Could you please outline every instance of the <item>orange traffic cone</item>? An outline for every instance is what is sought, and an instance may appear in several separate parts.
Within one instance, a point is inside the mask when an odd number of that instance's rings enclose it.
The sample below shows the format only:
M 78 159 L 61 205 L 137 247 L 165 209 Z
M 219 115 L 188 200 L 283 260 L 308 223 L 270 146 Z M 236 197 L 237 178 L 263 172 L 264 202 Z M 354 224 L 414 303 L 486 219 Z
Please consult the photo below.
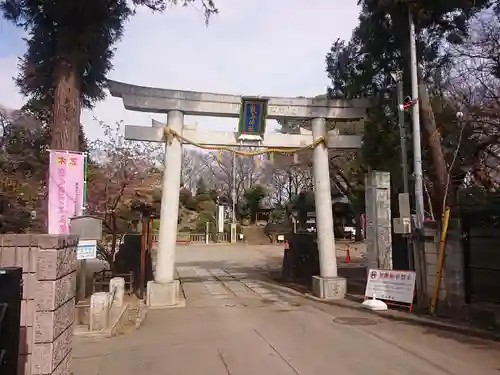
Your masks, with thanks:
M 351 261 L 350 250 L 350 246 L 351 245 L 347 244 L 346 251 L 346 257 L 344 263 L 350 263 Z
M 285 240 L 285 250 L 288 250 L 289 249 L 289 245 L 288 240 Z

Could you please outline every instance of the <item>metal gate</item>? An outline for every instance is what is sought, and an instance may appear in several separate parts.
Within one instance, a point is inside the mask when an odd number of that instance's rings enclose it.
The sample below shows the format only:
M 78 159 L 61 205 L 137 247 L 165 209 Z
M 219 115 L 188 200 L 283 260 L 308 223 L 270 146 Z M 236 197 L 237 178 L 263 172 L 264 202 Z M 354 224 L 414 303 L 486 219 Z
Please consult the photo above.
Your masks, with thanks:
M 491 204 L 473 208 L 469 207 L 461 210 L 462 225 L 464 233 L 465 288 L 467 302 L 483 302 L 496 303 L 500 304 L 500 204 Z

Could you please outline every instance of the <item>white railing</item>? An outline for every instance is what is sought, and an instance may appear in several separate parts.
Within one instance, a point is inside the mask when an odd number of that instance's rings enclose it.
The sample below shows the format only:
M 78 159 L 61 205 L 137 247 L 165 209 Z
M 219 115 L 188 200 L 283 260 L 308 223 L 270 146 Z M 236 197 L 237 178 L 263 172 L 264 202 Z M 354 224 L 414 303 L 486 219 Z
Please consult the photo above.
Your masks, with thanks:
M 225 232 L 221 233 L 216 233 L 216 242 L 230 242 L 230 234 Z
M 207 239 L 207 234 L 203 233 L 177 233 L 177 243 L 212 243 L 216 242 L 219 243 L 230 242 L 230 233 L 224 233 L 208 234 L 208 242 Z M 153 243 L 157 243 L 159 239 L 159 233 L 153 233 L 152 236 Z

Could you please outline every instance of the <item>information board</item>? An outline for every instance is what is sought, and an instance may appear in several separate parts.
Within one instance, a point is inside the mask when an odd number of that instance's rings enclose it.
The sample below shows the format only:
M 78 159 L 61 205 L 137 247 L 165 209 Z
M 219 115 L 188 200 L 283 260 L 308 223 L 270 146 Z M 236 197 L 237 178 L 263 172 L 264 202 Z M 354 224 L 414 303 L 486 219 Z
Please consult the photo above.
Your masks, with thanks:
M 416 276 L 415 272 L 411 271 L 388 270 L 380 269 L 369 269 L 368 278 L 365 293 L 365 298 L 373 298 L 374 294 L 377 299 L 408 304 L 413 304 Z
M 80 260 L 95 259 L 97 256 L 97 241 L 95 240 L 81 240 L 78 242 L 77 249 L 77 259 Z

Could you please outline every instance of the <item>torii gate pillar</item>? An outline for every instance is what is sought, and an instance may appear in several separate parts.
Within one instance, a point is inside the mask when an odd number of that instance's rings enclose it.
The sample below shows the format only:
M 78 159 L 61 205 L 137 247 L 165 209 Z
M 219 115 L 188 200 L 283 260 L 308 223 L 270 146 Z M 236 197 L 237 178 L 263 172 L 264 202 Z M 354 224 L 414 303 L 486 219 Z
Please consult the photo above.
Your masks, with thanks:
M 162 189 L 160 219 L 159 240 L 157 251 L 155 276 L 153 281 L 148 281 L 146 302 L 149 307 L 155 307 L 174 306 L 178 304 L 180 293 L 180 282 L 174 278 L 175 262 L 175 254 L 177 234 L 177 224 L 179 201 L 179 189 L 181 181 L 182 155 L 182 144 L 178 138 L 173 137 L 165 142 L 164 171 L 162 179 Z M 167 126 L 181 135 L 184 122 L 184 114 L 180 111 L 174 110 L 167 113 Z
M 313 276 L 312 284 L 313 288 L 313 293 L 320 298 L 325 299 L 340 299 L 344 298 L 346 291 L 346 279 L 338 277 L 336 253 L 334 233 L 333 229 L 334 225 L 333 221 L 330 178 L 328 149 L 326 143 L 320 143 L 313 151 L 313 165 L 314 193 L 316 212 L 316 222 L 320 272 L 320 276 Z M 325 118 L 316 118 L 311 121 L 313 140 L 323 137 L 327 138 L 327 128 Z

